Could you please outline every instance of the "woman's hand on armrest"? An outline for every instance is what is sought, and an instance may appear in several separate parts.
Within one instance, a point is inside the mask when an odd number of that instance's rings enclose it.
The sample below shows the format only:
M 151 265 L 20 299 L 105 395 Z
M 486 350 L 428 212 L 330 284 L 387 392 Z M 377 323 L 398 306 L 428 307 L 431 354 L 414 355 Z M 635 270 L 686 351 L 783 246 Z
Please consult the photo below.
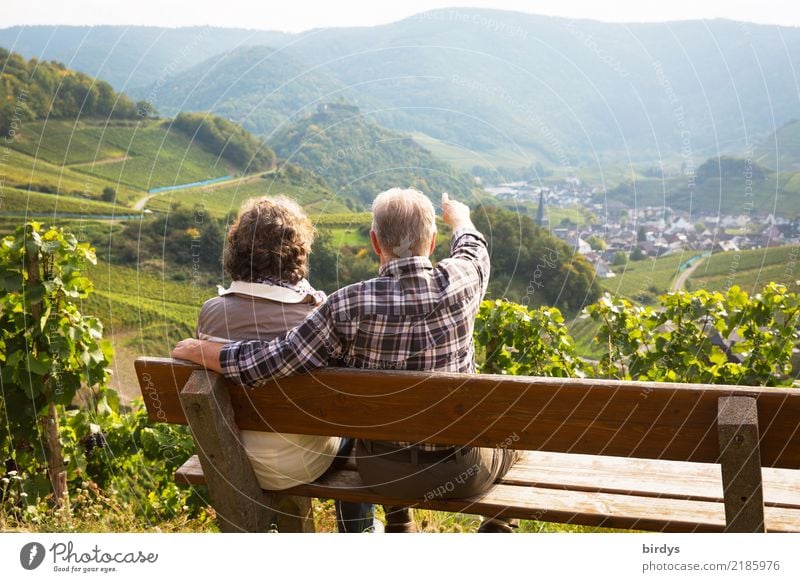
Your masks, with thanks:
M 179 342 L 172 351 L 171 356 L 176 359 L 188 360 L 220 374 L 223 373 L 220 363 L 220 353 L 225 344 L 195 339 L 184 339 Z

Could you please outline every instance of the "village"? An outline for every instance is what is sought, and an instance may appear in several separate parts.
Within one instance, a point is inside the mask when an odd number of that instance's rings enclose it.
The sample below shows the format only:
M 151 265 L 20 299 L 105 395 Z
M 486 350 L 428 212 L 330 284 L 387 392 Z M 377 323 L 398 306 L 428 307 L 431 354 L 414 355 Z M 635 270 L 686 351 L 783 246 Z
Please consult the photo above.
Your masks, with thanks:
M 585 184 L 577 177 L 569 177 L 552 186 L 541 186 L 522 181 L 505 183 L 484 188 L 502 203 L 535 204 L 537 224 L 571 246 L 594 266 L 599 278 L 616 277 L 613 267 L 623 265 L 629 260 L 639 260 L 679 253 L 693 253 L 697 255 L 708 255 L 714 253 L 800 244 L 800 218 L 789 219 L 785 217 L 754 212 L 734 214 L 689 213 L 669 206 L 630 207 L 616 200 L 607 200 L 603 189 Z M 591 217 L 582 224 L 566 218 L 557 222 L 549 220 L 553 208 L 582 209 Z

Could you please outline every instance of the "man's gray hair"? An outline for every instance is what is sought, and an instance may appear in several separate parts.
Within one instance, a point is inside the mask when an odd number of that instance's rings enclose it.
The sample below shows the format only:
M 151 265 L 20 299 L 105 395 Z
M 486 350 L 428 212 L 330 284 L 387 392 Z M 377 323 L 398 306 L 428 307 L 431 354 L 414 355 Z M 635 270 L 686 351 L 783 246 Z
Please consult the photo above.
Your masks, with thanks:
M 431 200 L 418 190 L 410 189 L 393 188 L 378 195 L 372 203 L 372 229 L 376 235 L 382 251 L 394 257 L 427 256 L 432 239 L 436 231 L 435 210 Z

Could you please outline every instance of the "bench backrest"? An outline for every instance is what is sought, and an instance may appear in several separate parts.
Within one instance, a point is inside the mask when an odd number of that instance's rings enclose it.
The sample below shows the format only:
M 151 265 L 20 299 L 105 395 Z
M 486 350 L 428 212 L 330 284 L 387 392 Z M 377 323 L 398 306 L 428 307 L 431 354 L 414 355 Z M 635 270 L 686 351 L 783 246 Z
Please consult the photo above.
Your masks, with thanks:
M 341 369 L 333 368 L 279 380 L 253 390 L 230 383 L 229 388 L 237 425 L 241 429 L 373 439 L 514 448 L 528 450 L 702 462 L 718 462 L 720 452 L 717 429 L 718 399 L 727 396 L 747 396 L 756 398 L 762 466 L 800 469 L 800 390 L 795 389 L 510 376 Z M 187 421 L 178 394 L 198 365 L 162 358 L 138 358 L 135 365 L 150 420 L 186 425 Z

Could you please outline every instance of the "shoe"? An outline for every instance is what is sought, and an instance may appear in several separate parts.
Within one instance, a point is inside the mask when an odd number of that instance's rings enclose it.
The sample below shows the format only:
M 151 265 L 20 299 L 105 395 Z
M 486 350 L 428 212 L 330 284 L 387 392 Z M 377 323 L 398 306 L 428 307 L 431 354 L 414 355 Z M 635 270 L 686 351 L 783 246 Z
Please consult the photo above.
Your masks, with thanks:
M 489 518 L 484 518 L 478 530 L 478 533 L 513 533 L 519 526 L 519 519 Z
M 387 522 L 385 528 L 385 533 L 418 533 L 418 530 L 413 520 L 411 509 L 406 507 L 384 506 Z

